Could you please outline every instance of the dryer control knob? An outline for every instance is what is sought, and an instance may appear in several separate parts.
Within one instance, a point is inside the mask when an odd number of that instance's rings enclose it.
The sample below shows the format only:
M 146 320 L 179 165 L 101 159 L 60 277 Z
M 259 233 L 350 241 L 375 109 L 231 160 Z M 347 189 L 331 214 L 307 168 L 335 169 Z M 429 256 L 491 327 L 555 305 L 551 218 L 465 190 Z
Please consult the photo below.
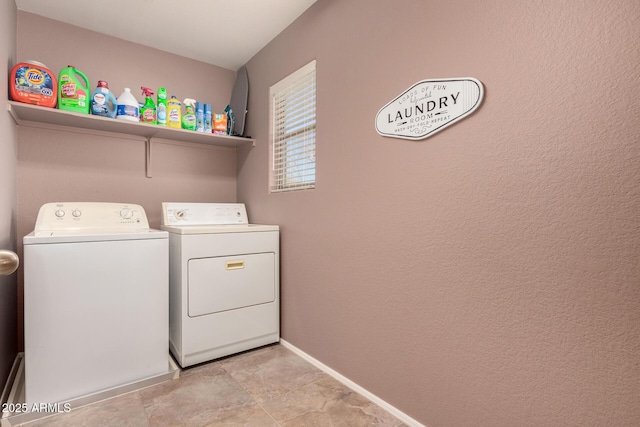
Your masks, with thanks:
M 61 218 L 65 216 L 65 211 L 61 209 L 59 209 L 55 211 L 55 216 L 59 218 Z
M 78 209 L 74 209 L 72 212 L 72 216 L 76 218 L 80 217 L 82 214 L 82 212 Z
M 130 210 L 132 209 L 124 208 L 120 210 L 120 216 L 124 219 L 129 219 L 133 216 L 133 212 Z
M 179 210 L 175 212 L 175 217 L 178 219 L 184 219 L 186 216 L 186 212 L 183 210 Z

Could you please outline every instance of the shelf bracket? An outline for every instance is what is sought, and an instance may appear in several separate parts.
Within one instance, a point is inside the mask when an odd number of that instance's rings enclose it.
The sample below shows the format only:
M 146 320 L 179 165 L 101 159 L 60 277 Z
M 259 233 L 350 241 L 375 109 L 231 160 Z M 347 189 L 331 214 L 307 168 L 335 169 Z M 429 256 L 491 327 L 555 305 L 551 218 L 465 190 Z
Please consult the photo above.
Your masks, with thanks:
M 147 178 L 152 178 L 152 145 L 153 147 L 152 141 L 152 137 L 147 137 L 145 143 L 145 173 Z
M 12 109 L 10 104 L 7 104 L 7 109 L 13 120 L 16 125 L 20 125 L 22 123 L 20 119 L 15 112 L 14 109 Z

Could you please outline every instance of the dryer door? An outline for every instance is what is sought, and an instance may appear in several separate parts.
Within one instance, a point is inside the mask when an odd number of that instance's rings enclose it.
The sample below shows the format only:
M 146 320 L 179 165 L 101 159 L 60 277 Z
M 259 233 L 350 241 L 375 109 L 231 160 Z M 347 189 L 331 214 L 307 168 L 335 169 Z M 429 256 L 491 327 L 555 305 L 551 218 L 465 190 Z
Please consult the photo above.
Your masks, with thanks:
M 268 252 L 255 254 L 191 259 L 188 262 L 188 307 L 189 317 L 194 317 L 261 304 L 275 302 L 276 285 L 275 280 L 275 253 Z

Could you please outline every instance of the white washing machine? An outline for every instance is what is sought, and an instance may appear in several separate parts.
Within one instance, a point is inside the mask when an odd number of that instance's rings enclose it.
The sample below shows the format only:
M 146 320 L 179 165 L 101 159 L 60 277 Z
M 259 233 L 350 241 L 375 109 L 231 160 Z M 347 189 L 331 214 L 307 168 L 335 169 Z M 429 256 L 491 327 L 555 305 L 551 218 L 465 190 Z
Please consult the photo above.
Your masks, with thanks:
M 46 203 L 39 211 L 34 232 L 24 237 L 24 332 L 25 354 L 25 398 L 27 404 L 57 403 L 107 390 L 165 373 L 169 370 L 168 337 L 168 232 L 150 229 L 143 207 L 137 205 L 110 203 L 65 203 Z
M 185 367 L 279 341 L 280 333 L 279 312 L 279 226 L 249 224 L 244 204 L 198 203 L 162 203 L 162 229 L 169 232 L 170 252 L 170 349 L 180 365 Z

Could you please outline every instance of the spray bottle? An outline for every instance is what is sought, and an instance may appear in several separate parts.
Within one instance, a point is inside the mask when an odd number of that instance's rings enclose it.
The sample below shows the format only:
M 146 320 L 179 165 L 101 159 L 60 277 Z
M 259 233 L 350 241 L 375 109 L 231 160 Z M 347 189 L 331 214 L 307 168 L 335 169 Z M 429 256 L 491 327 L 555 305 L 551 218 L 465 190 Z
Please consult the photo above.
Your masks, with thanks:
M 210 104 L 205 104 L 204 128 L 204 132 L 209 134 L 212 133 L 212 105 Z
M 196 102 L 196 129 L 194 129 L 198 132 L 203 132 L 205 131 L 204 120 L 204 103 L 200 102 Z
M 149 88 L 145 87 L 141 87 L 142 93 L 145 97 L 145 102 L 141 109 L 140 117 L 140 121 L 145 123 L 152 124 L 157 124 L 156 115 L 156 107 L 152 97 L 155 93 Z
M 157 124 L 161 126 L 166 126 L 167 122 L 167 105 L 166 92 L 166 88 L 160 87 L 157 94 Z
M 194 112 L 194 109 L 196 101 L 193 99 L 188 98 L 183 101 L 185 106 L 186 112 L 182 118 L 182 128 L 188 130 L 196 130 L 196 116 Z

